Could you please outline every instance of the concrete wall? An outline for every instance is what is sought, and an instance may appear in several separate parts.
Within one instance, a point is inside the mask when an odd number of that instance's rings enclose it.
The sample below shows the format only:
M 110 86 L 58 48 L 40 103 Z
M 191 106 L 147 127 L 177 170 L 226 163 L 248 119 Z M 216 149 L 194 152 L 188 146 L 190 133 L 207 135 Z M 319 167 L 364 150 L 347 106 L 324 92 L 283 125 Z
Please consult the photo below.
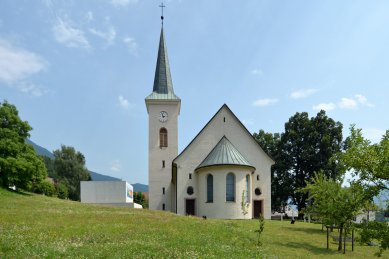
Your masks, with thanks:
M 199 207 L 197 203 L 199 188 L 198 173 L 195 172 L 196 167 L 200 164 L 216 145 L 225 134 L 228 139 L 238 150 L 256 169 L 251 176 L 252 181 L 251 188 L 251 200 L 262 200 L 264 216 L 267 220 L 271 218 L 271 166 L 274 162 L 262 149 L 255 141 L 251 135 L 229 110 L 224 106 L 213 118 L 209 123 L 197 137 L 180 155 L 174 162 L 177 164 L 177 213 L 185 215 L 185 200 L 187 197 L 186 190 L 188 186 L 193 186 L 196 200 L 196 206 Z M 253 192 L 257 187 L 261 189 L 262 194 L 258 196 Z M 192 180 L 187 176 L 192 173 Z M 202 211 L 197 210 L 200 217 Z M 258 174 L 259 180 L 256 179 Z
M 127 196 L 127 187 L 128 183 L 124 181 L 81 181 L 81 202 L 86 203 L 93 203 L 106 204 L 113 203 L 111 204 L 118 203 L 125 203 L 123 204 L 129 203 L 129 199 Z
M 154 210 L 163 210 L 163 204 L 165 204 L 165 210 L 169 211 L 173 211 L 175 206 L 172 203 L 172 188 L 171 184 L 172 160 L 178 155 L 178 118 L 180 105 L 180 101 L 167 101 L 162 100 L 158 101 L 147 101 L 146 103 L 149 116 L 149 196 L 149 209 Z M 159 132 L 162 127 L 167 128 L 168 134 L 168 147 L 164 148 L 160 148 Z M 159 122 L 159 115 L 161 111 L 166 111 L 168 114 L 168 120 L 165 122 Z M 165 162 L 165 167 L 162 166 L 163 159 Z M 163 194 L 163 188 L 165 188 L 165 194 Z

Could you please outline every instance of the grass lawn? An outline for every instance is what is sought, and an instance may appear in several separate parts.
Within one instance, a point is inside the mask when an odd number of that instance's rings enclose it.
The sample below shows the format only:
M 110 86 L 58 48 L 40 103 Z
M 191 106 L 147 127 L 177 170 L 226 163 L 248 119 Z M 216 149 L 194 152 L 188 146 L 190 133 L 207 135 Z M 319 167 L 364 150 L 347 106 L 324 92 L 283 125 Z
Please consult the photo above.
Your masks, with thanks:
M 349 248 L 345 256 L 336 252 L 337 246 L 331 239 L 330 250 L 326 249 L 326 233 L 321 231 L 321 225 L 297 222 L 293 225 L 286 221 L 266 221 L 261 247 L 256 246 L 257 237 L 254 231 L 258 225 L 258 220 L 220 220 L 181 216 L 170 213 L 144 210 L 89 205 L 31 194 L 19 194 L 0 188 L 0 258 L 48 257 L 53 258 L 63 257 L 156 258 L 314 258 L 373 258 L 378 248 L 356 245 L 355 251 L 351 253 L 351 245 L 347 244 Z M 388 257 L 388 252 L 384 252 L 383 257 Z

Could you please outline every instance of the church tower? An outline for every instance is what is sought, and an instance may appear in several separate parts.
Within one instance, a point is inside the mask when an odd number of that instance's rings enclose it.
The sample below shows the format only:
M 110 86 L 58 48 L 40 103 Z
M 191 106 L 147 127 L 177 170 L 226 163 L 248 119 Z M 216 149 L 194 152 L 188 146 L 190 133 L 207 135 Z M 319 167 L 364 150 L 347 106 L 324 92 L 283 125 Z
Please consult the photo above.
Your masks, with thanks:
M 176 208 L 175 203 L 175 188 L 172 183 L 172 161 L 178 154 L 178 118 L 180 111 L 181 99 L 174 93 L 165 41 L 163 27 L 162 26 L 161 30 L 158 54 L 154 81 L 153 88 L 153 92 L 145 98 L 146 105 L 149 118 L 149 155 L 148 159 L 149 195 L 149 208 L 153 210 L 163 210 L 175 212 Z

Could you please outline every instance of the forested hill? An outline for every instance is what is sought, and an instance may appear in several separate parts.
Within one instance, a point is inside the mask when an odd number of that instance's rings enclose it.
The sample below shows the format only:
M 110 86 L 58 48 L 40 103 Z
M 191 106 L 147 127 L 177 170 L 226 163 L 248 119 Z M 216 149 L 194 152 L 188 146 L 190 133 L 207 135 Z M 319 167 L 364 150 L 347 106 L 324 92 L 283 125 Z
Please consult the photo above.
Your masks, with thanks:
M 49 159 L 54 159 L 54 156 L 52 152 L 28 139 L 25 142 L 33 146 L 34 149 L 37 154 L 43 156 L 51 158 Z M 89 172 L 93 181 L 121 181 L 121 179 L 106 175 L 95 172 L 89 170 Z M 132 184 L 135 192 L 148 192 L 148 185 L 141 184 L 139 183 L 135 183 L 137 184 Z

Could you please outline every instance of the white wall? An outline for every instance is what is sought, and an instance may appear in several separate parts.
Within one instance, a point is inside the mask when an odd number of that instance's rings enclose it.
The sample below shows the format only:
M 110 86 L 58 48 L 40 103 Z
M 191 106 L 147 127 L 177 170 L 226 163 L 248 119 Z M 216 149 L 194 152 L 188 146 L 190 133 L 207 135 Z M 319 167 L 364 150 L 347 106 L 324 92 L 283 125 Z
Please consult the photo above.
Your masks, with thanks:
M 128 183 L 124 181 L 81 181 L 81 202 L 86 203 L 127 203 L 127 197 L 126 192 Z

